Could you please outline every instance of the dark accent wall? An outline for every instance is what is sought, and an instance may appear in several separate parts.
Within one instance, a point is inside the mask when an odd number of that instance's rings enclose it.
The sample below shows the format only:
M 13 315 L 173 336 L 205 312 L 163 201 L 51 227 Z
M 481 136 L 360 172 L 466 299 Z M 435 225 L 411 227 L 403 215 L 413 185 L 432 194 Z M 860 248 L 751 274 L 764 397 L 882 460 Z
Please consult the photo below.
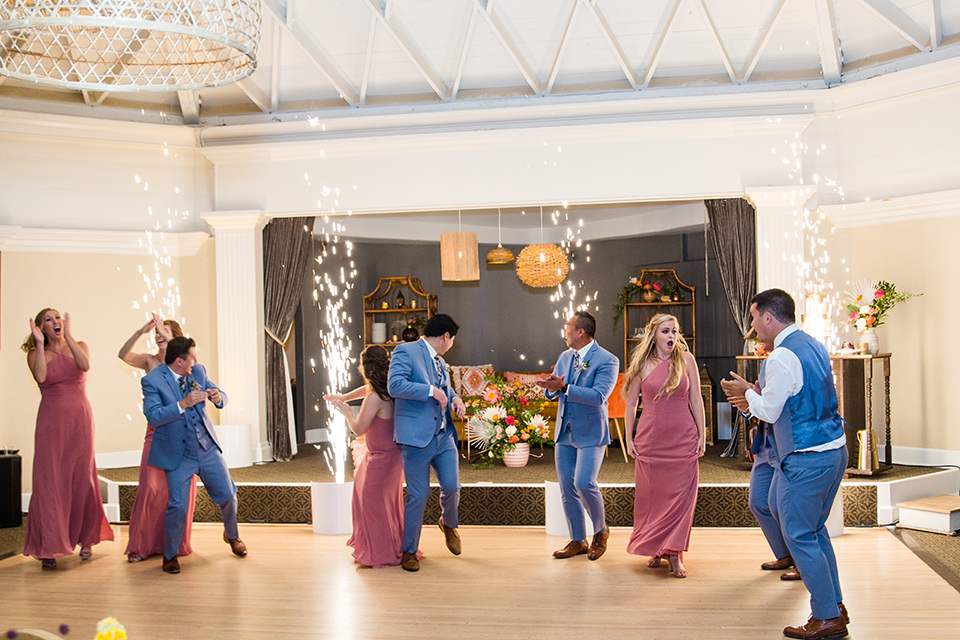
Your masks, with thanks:
M 321 394 L 326 381 L 321 364 L 319 333 L 324 318 L 313 301 L 314 276 L 325 271 L 338 274 L 341 266 L 348 268 L 351 259 L 357 271 L 354 289 L 349 293 L 350 335 L 356 355 L 362 350 L 362 296 L 375 290 L 379 276 L 418 276 L 425 290 L 438 296 L 438 311 L 449 314 L 462 326 L 454 345 L 444 358 L 452 365 L 493 364 L 498 371 L 536 371 L 550 369 L 565 346 L 560 333 L 565 318 L 553 316 L 562 305 L 549 299 L 558 289 L 534 289 L 521 283 L 513 265 L 487 265 L 483 259 L 493 245 L 480 244 L 480 281 L 463 283 L 441 281 L 439 243 L 395 243 L 356 241 L 352 257 L 347 258 L 341 248 L 337 256 L 329 255 L 321 266 L 314 263 L 303 289 L 303 367 L 296 376 L 304 394 L 306 430 L 318 428 L 327 422 Z M 638 275 L 643 268 L 675 268 L 682 281 L 697 288 L 697 364 L 706 364 L 715 383 L 736 365 L 734 356 L 740 353 L 742 341 L 732 318 L 719 275 L 712 257 L 704 264 L 704 235 L 697 233 L 595 241 L 576 250 L 576 265 L 567 279 L 578 285 L 577 303 L 591 297 L 590 312 L 597 318 L 597 342 L 620 358 L 624 367 L 622 323 L 614 330 L 611 323 L 616 296 L 631 277 Z M 507 245 L 516 255 L 523 247 L 519 245 Z M 359 376 L 355 374 L 353 384 L 360 384 Z M 709 279 L 709 297 L 705 288 Z

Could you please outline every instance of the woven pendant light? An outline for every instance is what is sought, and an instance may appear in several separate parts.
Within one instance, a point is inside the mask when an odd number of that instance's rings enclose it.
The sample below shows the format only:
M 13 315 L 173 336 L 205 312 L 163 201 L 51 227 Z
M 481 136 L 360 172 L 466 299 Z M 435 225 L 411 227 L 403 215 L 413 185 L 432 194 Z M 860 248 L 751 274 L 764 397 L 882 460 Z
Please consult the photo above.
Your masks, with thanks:
M 440 245 L 441 253 L 441 276 L 443 281 L 479 281 L 478 238 L 477 232 L 459 232 L 442 233 Z M 458 228 L 459 226 L 459 211 L 458 213 Z
M 556 286 L 565 280 L 569 270 L 567 256 L 562 248 L 554 244 L 546 244 L 542 242 L 543 229 L 542 224 L 542 206 L 540 211 L 541 221 L 541 243 L 525 246 L 516 259 L 516 268 L 519 279 L 526 285 L 537 288 L 546 288 Z
M 495 248 L 489 251 L 486 257 L 486 262 L 489 264 L 508 264 L 514 261 L 514 255 L 510 250 L 503 247 L 501 241 L 500 210 L 498 207 L 498 246 Z

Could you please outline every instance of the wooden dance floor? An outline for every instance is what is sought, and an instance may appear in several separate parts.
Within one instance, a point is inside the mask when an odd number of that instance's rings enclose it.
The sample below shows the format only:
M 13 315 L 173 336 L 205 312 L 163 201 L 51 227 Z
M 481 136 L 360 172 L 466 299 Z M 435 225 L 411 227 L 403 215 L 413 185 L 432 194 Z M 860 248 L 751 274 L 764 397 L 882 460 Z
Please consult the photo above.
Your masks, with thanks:
M 542 638 L 551 640 L 591 638 L 778 638 L 783 626 L 803 623 L 809 612 L 807 593 L 799 583 L 780 582 L 777 572 L 761 572 L 758 565 L 771 557 L 759 529 L 695 528 L 686 564 L 691 576 L 675 580 L 666 569 L 646 569 L 646 559 L 627 555 L 624 550 L 630 529 L 614 528 L 606 556 L 593 563 L 582 557 L 555 561 L 549 554 L 567 542 L 535 528 L 463 527 L 464 553 L 458 558 L 447 553 L 437 527 L 425 527 L 422 539 L 423 559 L 420 572 L 412 575 L 397 568 L 373 570 L 354 566 L 343 536 L 318 536 L 305 525 L 241 525 L 241 534 L 251 550 L 246 560 L 231 556 L 216 524 L 194 524 L 194 554 L 182 560 L 181 575 L 162 574 L 158 557 L 132 566 L 125 561 L 126 526 L 116 527 L 118 541 L 96 546 L 94 558 L 82 564 L 76 556 L 61 560 L 57 571 L 41 571 L 38 561 L 19 556 L 0 561 L 0 630 L 40 628 L 55 633 L 60 624 L 70 625 L 69 637 L 92 638 L 97 620 L 112 615 L 124 624 L 131 640 L 190 638 L 262 639 L 267 638 Z M 960 625 L 960 595 L 885 529 L 850 529 L 835 542 L 851 625 L 851 638 L 956 638 Z

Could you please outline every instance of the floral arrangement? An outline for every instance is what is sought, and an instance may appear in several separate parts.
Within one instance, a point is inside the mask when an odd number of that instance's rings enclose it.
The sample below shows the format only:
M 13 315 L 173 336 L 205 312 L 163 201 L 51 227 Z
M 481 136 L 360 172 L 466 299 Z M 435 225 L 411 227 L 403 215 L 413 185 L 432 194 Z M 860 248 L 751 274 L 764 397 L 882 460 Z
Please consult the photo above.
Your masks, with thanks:
M 767 351 L 763 342 L 759 340 L 755 340 L 755 345 L 754 343 L 753 351 L 755 356 L 764 356 L 769 355 L 769 352 Z
M 898 291 L 893 283 L 882 280 L 874 284 L 864 279 L 856 285 L 854 289 L 847 294 L 849 301 L 843 306 L 848 315 L 846 322 L 855 326 L 857 331 L 861 332 L 869 328 L 874 328 L 882 325 L 885 317 L 893 307 L 900 303 L 924 294 L 914 294 Z
M 97 633 L 93 640 L 127 640 L 127 635 L 125 627 L 114 617 L 108 617 L 98 622 L 97 627 Z M 21 631 L 13 630 L 8 630 L 5 637 L 11 640 L 15 640 L 22 637 L 56 637 L 43 630 L 25 630 Z M 70 632 L 70 628 L 65 624 L 60 624 L 58 630 L 60 636 L 66 637 Z
M 617 294 L 617 302 L 613 307 L 614 312 L 613 325 L 614 331 L 623 315 L 627 304 L 631 302 L 636 296 L 642 292 L 652 292 L 659 296 L 664 287 L 660 283 L 651 281 L 647 282 L 638 282 L 638 277 L 631 277 L 627 285 L 624 286 L 621 292 Z
M 494 459 L 502 459 L 504 454 L 515 449 L 517 444 L 554 444 L 550 438 L 547 420 L 539 412 L 544 400 L 525 396 L 521 382 L 508 383 L 494 375 L 481 396 L 466 401 L 469 418 L 467 424 L 467 434 L 471 443 L 484 451 L 485 455 L 475 467 L 490 467 Z
M 426 323 L 427 319 L 426 314 L 415 314 L 408 317 L 405 323 L 405 327 L 410 328 L 414 328 L 421 332 Z

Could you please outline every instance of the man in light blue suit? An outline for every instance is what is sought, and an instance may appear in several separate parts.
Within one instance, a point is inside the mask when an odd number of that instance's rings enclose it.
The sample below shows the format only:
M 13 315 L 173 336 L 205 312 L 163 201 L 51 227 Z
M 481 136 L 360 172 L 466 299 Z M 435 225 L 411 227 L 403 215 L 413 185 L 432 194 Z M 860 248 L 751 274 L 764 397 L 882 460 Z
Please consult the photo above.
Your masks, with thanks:
M 564 341 L 569 348 L 560 355 L 552 373 L 536 383 L 544 388 L 547 399 L 559 401 L 555 432 L 555 460 L 564 511 L 572 540 L 563 548 L 554 552 L 554 558 L 567 558 L 586 553 L 590 560 L 596 560 L 605 553 L 609 532 L 605 520 L 603 499 L 596 479 L 607 445 L 611 443 L 607 400 L 616 385 L 619 369 L 619 359 L 598 345 L 594 339 L 596 323 L 592 315 L 586 312 L 577 312 L 569 318 L 564 327 Z M 592 542 L 588 546 L 584 510 L 589 514 L 594 527 Z
M 794 638 L 834 638 L 846 636 L 849 617 L 843 605 L 835 556 L 825 524 L 840 485 L 847 463 L 846 440 L 840 416 L 829 356 L 825 347 L 795 326 L 795 304 L 790 295 L 780 289 L 770 289 L 755 295 L 751 302 L 752 325 L 760 341 L 773 343 L 774 349 L 766 360 L 760 393 L 747 381 L 731 372 L 733 379 L 720 381 L 729 398 L 743 397 L 752 415 L 772 424 L 779 463 L 775 471 L 776 500 L 774 517 L 778 520 L 788 549 L 811 598 L 812 615 L 804 625 L 784 628 L 784 635 Z
M 248 551 L 238 535 L 236 487 L 231 478 L 213 427 L 205 411 L 205 403 L 209 401 L 221 409 L 227 401 L 226 394 L 207 378 L 204 366 L 197 364 L 195 343 L 192 338 L 178 337 L 168 343 L 164 364 L 155 368 L 141 380 L 144 415 L 154 431 L 147 463 L 166 470 L 169 497 L 164 522 L 164 561 L 161 569 L 168 573 L 179 573 L 178 550 L 185 527 L 193 474 L 199 475 L 211 499 L 219 505 L 224 526 L 224 539 L 236 556 L 245 557 Z
M 421 340 L 399 345 L 393 351 L 388 375 L 388 391 L 395 400 L 394 419 L 395 440 L 400 447 L 406 486 L 406 497 L 404 505 L 404 529 L 401 567 L 408 571 L 419 571 L 419 561 L 417 557 L 425 507 L 430 494 L 430 467 L 434 469 L 440 485 L 441 518 L 438 525 L 444 534 L 447 548 L 455 555 L 461 554 L 461 541 L 457 530 L 459 497 L 460 492 L 456 430 L 453 421 L 452 412 L 462 419 L 465 415 L 465 404 L 452 388 L 446 364 L 442 357 L 453 345 L 459 326 L 448 314 L 436 314 L 426 322 Z

